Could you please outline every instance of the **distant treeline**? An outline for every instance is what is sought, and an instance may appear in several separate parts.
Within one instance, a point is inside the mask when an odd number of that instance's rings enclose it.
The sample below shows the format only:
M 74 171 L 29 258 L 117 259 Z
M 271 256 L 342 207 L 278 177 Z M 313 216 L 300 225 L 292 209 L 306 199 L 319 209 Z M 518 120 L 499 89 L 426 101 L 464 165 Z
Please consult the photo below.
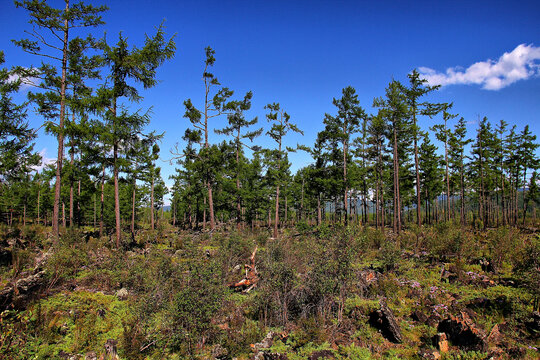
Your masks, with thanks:
M 389 83 L 384 95 L 373 100 L 377 113 L 369 114 L 360 106 L 355 89 L 349 86 L 343 89 L 341 97 L 333 99 L 335 113 L 321 115 L 324 127 L 312 145 L 285 146 L 290 132 L 303 133 L 279 103 L 270 103 L 266 106 L 268 127 L 258 127 L 258 118 L 249 119 L 252 92 L 236 100 L 232 90 L 222 86 L 211 70 L 216 60 L 214 50 L 208 47 L 203 68 L 202 108 L 195 107 L 191 99 L 184 100 L 185 116 L 191 124 L 182 137 L 183 142 L 173 150 L 178 167 L 171 193 L 171 223 L 184 228 L 214 228 L 218 223 L 233 222 L 239 227 L 270 226 L 277 238 L 279 228 L 294 223 L 359 222 L 377 227 L 391 226 L 398 233 L 405 224 L 454 221 L 479 227 L 525 224 L 529 212 L 535 218 L 539 199 L 536 171 L 539 165 L 536 138 L 526 125 L 521 131 L 502 120 L 494 126 L 486 118 L 480 119 L 474 137 L 467 136 L 466 119 L 452 112 L 452 103 L 433 103 L 426 99 L 439 87 L 428 85 L 416 70 L 409 73 L 407 85 L 394 80 Z M 114 228 L 118 247 L 124 231 L 134 232 L 143 222 L 153 229 L 167 189 L 156 163 L 160 153 L 159 142 L 163 134 L 146 131 L 150 120 L 149 113 L 128 111 L 128 105 L 140 101 L 139 89 L 154 87 L 159 66 L 175 56 L 174 38 L 167 38 L 161 26 L 138 47 L 130 46 L 121 33 L 115 44 L 90 34 L 104 23 L 100 17 L 106 8 L 65 1 L 65 9 L 53 9 L 43 2 L 24 1 L 16 4 L 28 12 L 30 24 L 26 39 L 14 41 L 22 50 L 40 57 L 44 62 L 37 68 L 22 66 L 0 70 L 0 172 L 1 220 L 8 224 L 33 222 L 52 225 L 53 235 L 58 237 L 59 227 L 91 225 L 103 232 Z M 35 170 L 41 159 L 32 147 L 37 130 L 27 126 L 28 109 L 34 109 L 43 117 L 46 130 L 58 139 L 58 160 L 40 172 Z M 293 151 L 307 151 L 314 162 L 292 174 L 288 154 Z M 25 83 L 33 86 L 26 103 L 15 104 L 12 95 Z M 429 117 L 433 123 L 431 129 L 443 150 L 431 143 L 427 130 L 417 126 L 420 117 Z M 276 143 L 270 148 L 258 148 L 256 138 L 264 133 Z M 208 136 L 213 132 L 226 136 L 226 141 L 211 143 Z M 219 127 L 215 117 L 227 118 L 227 126 Z M 0 51 L 0 64 L 4 63 L 4 54 Z

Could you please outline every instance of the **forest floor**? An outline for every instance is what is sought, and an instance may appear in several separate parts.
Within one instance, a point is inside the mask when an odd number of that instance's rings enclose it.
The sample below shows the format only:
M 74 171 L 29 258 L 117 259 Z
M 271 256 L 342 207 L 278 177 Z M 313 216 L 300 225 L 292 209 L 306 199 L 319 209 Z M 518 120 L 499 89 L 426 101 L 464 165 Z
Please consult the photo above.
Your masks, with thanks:
M 301 225 L 283 230 L 279 239 L 271 239 L 269 230 L 237 231 L 234 225 L 211 232 L 182 231 L 167 224 L 160 224 L 157 230 L 139 230 L 129 245 L 116 250 L 111 237 L 99 238 L 93 229 L 65 230 L 59 242 L 54 244 L 48 234 L 50 228 L 32 225 L 22 228 L 0 227 L 0 359 L 293 359 L 540 359 L 540 238 L 535 227 L 519 229 L 504 227 L 479 231 L 448 223 L 429 227 L 411 227 L 397 235 L 363 226 L 321 226 L 317 228 Z

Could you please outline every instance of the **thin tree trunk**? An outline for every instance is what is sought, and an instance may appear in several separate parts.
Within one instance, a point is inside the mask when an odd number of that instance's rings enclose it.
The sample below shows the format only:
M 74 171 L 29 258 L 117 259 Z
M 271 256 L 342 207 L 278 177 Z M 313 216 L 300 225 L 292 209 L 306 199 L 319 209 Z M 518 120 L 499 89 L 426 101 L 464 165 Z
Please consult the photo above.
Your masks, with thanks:
M 65 103 L 67 63 L 68 47 L 69 35 L 68 37 L 69 28 L 68 17 L 64 21 L 64 35 L 63 46 L 62 69 L 62 76 L 60 94 L 60 110 L 58 130 L 58 148 L 56 172 L 55 195 L 53 209 L 53 221 L 52 229 L 54 241 L 57 242 L 59 234 L 59 212 L 61 192 L 61 175 L 63 156 L 63 145 L 64 137 L 63 132 L 64 128 L 65 108 Z M 69 9 L 69 0 L 65 0 L 66 5 L 65 10 L 67 13 Z
M 155 228 L 155 224 L 154 205 L 154 175 L 152 172 L 151 185 L 151 197 L 150 208 L 151 226 L 151 230 L 154 230 Z
M 317 224 L 319 227 L 322 223 L 322 218 L 321 203 L 320 194 L 319 192 L 317 199 Z
M 39 226 L 40 222 L 40 189 L 38 189 L 37 206 L 37 223 Z
M 504 177 L 504 173 L 501 169 L 501 185 L 502 191 L 501 198 L 502 214 L 502 218 L 503 226 L 506 226 L 507 222 L 506 210 L 505 203 L 505 198 Z
M 527 204 L 525 200 L 526 180 L 526 176 L 527 170 L 528 169 L 524 168 L 524 174 L 523 181 L 524 179 L 523 186 L 523 220 L 522 225 L 525 226 L 526 216 L 527 208 Z
M 100 210 L 100 224 L 99 233 L 100 239 L 103 235 L 104 227 L 104 196 L 105 176 L 105 165 L 104 163 L 102 170 L 101 189 Z
M 276 193 L 275 212 L 275 220 L 274 225 L 273 236 L 276 240 L 278 237 L 278 233 L 279 213 L 279 196 L 280 188 L 279 183 L 276 188 Z
M 375 198 L 375 228 L 378 229 L 379 225 L 379 219 L 380 221 L 379 214 L 380 209 L 379 196 L 379 190 L 380 192 L 379 185 L 379 179 L 377 179 L 376 191 Z
M 81 220 L 82 220 L 80 204 L 81 194 L 81 181 L 79 177 L 78 184 L 78 189 L 76 203 L 77 206 L 76 207 L 77 212 L 76 215 L 77 221 L 79 228 L 81 225 Z
M 393 153 L 394 161 L 394 218 L 394 222 L 393 227 L 394 233 L 399 233 L 401 229 L 401 211 L 400 198 L 399 187 L 400 189 L 399 182 L 399 163 L 397 149 L 397 131 L 398 130 L 394 129 Z
M 347 225 L 348 223 L 348 201 L 347 197 L 348 197 L 347 175 L 347 160 L 348 142 L 344 140 L 343 145 L 343 175 L 344 197 L 344 213 L 345 211 L 344 218 L 345 216 L 344 224 Z M 344 134 L 347 134 L 346 130 L 346 126 L 344 124 Z
M 484 196 L 483 167 L 483 149 L 481 141 L 480 143 L 480 155 L 479 159 L 480 171 L 480 186 L 481 184 L 480 193 L 480 202 L 479 213 L 479 217 L 483 222 L 484 230 L 487 226 L 487 223 L 486 225 L 487 220 L 485 217 L 485 211 Z
M 93 227 L 95 231 L 96 225 L 96 207 L 97 209 L 96 202 L 96 195 L 94 192 L 93 197 L 94 204 L 93 221 Z
M 204 131 L 205 141 L 204 146 L 207 150 L 209 148 L 208 135 L 208 125 L 209 113 L 208 115 L 209 105 L 208 96 L 210 88 L 210 84 L 208 84 L 206 76 L 204 77 L 205 85 L 205 94 L 204 125 Z M 213 197 L 211 184 L 209 179 L 207 179 L 206 183 L 208 194 L 208 201 L 210 221 L 210 226 L 211 230 L 214 230 L 215 226 L 214 210 L 213 203 Z M 205 71 L 206 73 L 206 66 Z
M 275 213 L 275 220 L 274 227 L 273 236 L 276 240 L 278 237 L 278 233 L 279 213 L 279 194 L 280 188 L 279 179 L 276 188 L 276 192 Z M 279 155 L 278 164 L 277 169 L 278 167 L 278 174 L 279 174 L 281 162 L 281 156 L 282 148 L 281 137 L 279 140 Z
M 461 200 L 460 213 L 461 225 L 464 226 L 465 224 L 465 203 L 464 184 L 464 175 L 463 164 L 461 167 L 460 176 Z
M 446 193 L 447 215 L 446 217 L 447 221 L 450 221 L 450 189 L 449 174 L 448 153 L 448 143 L 447 139 L 448 135 L 446 133 L 446 119 L 445 122 L 445 157 L 446 177 L 447 192 Z
M 115 131 L 115 138 L 113 146 L 113 166 L 114 188 L 115 214 L 116 236 L 116 247 L 120 249 L 121 235 L 121 223 L 120 212 L 119 189 L 119 175 L 118 152 L 118 140 L 116 137 L 116 130 Z M 113 112 L 114 122 L 116 123 L 116 99 L 113 99 Z M 116 124 L 115 124 L 114 128 L 116 128 Z
M 203 198 L 203 229 L 206 229 L 206 206 L 207 202 L 206 198 L 207 197 Z
M 304 211 L 304 176 L 302 176 L 302 180 L 301 195 L 301 201 L 300 212 L 299 216 L 300 220 L 302 220 Z
M 74 180 L 72 174 L 70 174 L 70 182 L 69 213 L 69 226 L 73 228 L 74 216 Z M 73 140 L 71 140 L 71 144 L 70 155 L 71 156 L 70 163 L 73 172 L 74 163 L 73 144 Z
M 136 209 L 135 205 L 136 201 L 136 178 L 134 175 L 133 180 L 133 182 L 132 187 L 133 185 L 132 194 L 132 205 L 131 224 L 131 232 L 133 236 L 135 232 L 135 215 Z
M 382 180 L 380 180 L 381 182 L 381 194 L 380 192 L 381 200 L 381 213 L 382 229 L 384 233 L 386 222 L 385 216 L 386 218 L 385 210 L 384 195 L 384 191 L 382 188 Z
M 420 183 L 419 160 L 417 141 L 418 134 L 415 129 L 414 140 L 413 138 L 415 157 L 415 163 L 416 183 L 417 211 L 417 224 L 419 227 L 422 225 L 421 210 Z M 413 126 L 416 130 L 416 104 L 414 104 L 413 111 Z
M 236 161 L 237 171 L 236 175 L 237 205 L 237 227 L 238 229 L 242 228 L 242 218 L 241 213 L 242 209 L 241 205 L 240 188 L 240 174 L 239 153 L 239 149 L 240 143 L 239 145 L 240 137 L 240 129 L 238 129 L 237 131 L 236 142 L 237 140 L 236 149 Z
M 286 194 L 285 196 L 285 203 L 284 212 L 285 210 L 284 219 L 284 226 L 287 227 L 288 225 L 288 199 Z
M 213 199 L 212 188 L 210 184 L 210 182 L 207 183 L 208 189 L 208 204 L 209 208 L 210 224 L 210 229 L 212 229 L 212 231 L 215 227 L 215 219 L 214 210 Z

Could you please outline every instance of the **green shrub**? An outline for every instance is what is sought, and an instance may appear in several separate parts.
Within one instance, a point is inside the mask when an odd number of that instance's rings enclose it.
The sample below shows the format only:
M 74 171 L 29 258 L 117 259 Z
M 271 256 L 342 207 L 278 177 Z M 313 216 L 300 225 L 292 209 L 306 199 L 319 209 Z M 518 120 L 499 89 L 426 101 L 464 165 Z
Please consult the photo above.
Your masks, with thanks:
M 501 227 L 497 229 L 489 232 L 487 236 L 488 247 L 489 247 L 491 259 L 496 269 L 501 268 L 505 262 L 513 258 L 518 248 L 518 244 L 519 234 L 515 230 L 508 227 Z
M 348 346 L 340 346 L 338 350 L 338 359 L 359 360 L 370 360 L 374 359 L 371 352 L 368 348 L 358 347 L 354 343 Z
M 36 358 L 49 358 L 61 350 L 68 353 L 84 353 L 90 351 L 100 352 L 107 339 L 120 339 L 122 332 L 122 320 L 130 319 L 131 313 L 126 302 L 119 301 L 115 296 L 107 295 L 97 292 L 78 291 L 69 293 L 61 293 L 41 301 L 33 307 L 37 329 L 41 342 L 37 351 L 42 354 Z
M 218 331 L 212 321 L 220 309 L 224 298 L 225 290 L 222 281 L 220 267 L 217 262 L 207 259 L 191 263 L 185 276 L 183 285 L 175 295 L 170 310 L 171 322 L 174 340 L 162 339 L 174 351 L 185 351 L 192 356 L 195 346 L 213 342 Z
M 397 265 L 400 259 L 400 251 L 399 244 L 395 241 L 391 239 L 386 239 L 381 245 L 377 258 L 383 267 L 386 271 L 394 269 Z
M 540 235 L 532 236 L 529 241 L 523 249 L 517 261 L 516 260 L 515 270 L 520 277 L 526 289 L 530 292 L 533 297 L 533 306 L 535 310 L 540 310 L 540 271 L 537 269 L 540 269 Z

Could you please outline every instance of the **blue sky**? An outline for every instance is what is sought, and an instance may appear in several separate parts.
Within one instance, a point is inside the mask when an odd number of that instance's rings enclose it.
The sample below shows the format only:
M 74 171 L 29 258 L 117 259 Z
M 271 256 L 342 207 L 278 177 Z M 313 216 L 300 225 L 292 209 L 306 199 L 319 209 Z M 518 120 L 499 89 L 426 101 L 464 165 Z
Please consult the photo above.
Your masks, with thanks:
M 104 18 L 107 24 L 96 31 L 98 35 L 106 31 L 112 42 L 121 30 L 133 45 L 141 45 L 145 32 L 151 34 L 164 19 L 167 33 L 176 34 L 177 52 L 175 58 L 162 66 L 158 73 L 160 84 L 152 89 L 141 92 L 145 99 L 134 108 L 153 108 L 151 124 L 148 129 L 166 133 L 161 145 L 163 159 L 170 158 L 169 151 L 181 137 L 189 122 L 183 118 L 183 101 L 189 97 L 199 107 L 204 96 L 201 78 L 205 47 L 209 45 L 216 50 L 216 63 L 212 71 L 224 85 L 235 91 L 235 97 L 242 97 L 249 89 L 254 93 L 252 110 L 246 116 L 258 116 L 260 123 L 267 127 L 263 105 L 278 101 L 304 132 L 305 136 L 290 136 L 289 145 L 300 143 L 311 145 L 323 125 L 324 112 L 335 113 L 331 98 L 340 96 L 342 87 L 350 85 L 356 88 L 362 106 L 371 113 L 373 98 L 384 95 L 384 89 L 393 78 L 406 82 L 406 75 L 414 68 L 430 68 L 425 73 L 447 84 L 429 100 L 454 103 L 453 111 L 469 121 L 469 136 L 473 136 L 478 116 L 486 116 L 493 124 L 503 119 L 521 129 L 528 123 L 535 134 L 540 135 L 540 80 L 539 76 L 540 18 L 540 1 L 297 1 L 157 1 L 129 0 L 97 1 L 93 4 L 107 4 L 110 8 Z M 23 38 L 23 30 L 29 30 L 27 13 L 6 0 L 0 4 L 0 49 L 5 51 L 7 65 L 38 65 L 39 60 L 14 47 L 9 40 Z M 52 137 L 41 134 L 35 147 L 50 158 L 55 157 L 56 143 Z M 305 153 L 290 156 L 294 169 L 307 165 L 311 160 Z M 486 83 L 500 78 L 509 83 L 494 89 L 486 89 Z M 419 124 L 426 130 L 441 119 L 421 119 Z M 38 127 L 43 120 L 31 112 L 29 119 L 32 126 Z M 213 119 L 212 127 L 219 128 L 227 124 L 225 117 Z M 173 173 L 173 167 L 162 161 L 164 178 Z M 259 139 L 261 145 L 270 146 L 268 139 Z M 49 1 L 61 7 L 63 1 Z M 482 62 L 468 71 L 469 66 Z M 454 69 L 451 77 L 447 69 Z

